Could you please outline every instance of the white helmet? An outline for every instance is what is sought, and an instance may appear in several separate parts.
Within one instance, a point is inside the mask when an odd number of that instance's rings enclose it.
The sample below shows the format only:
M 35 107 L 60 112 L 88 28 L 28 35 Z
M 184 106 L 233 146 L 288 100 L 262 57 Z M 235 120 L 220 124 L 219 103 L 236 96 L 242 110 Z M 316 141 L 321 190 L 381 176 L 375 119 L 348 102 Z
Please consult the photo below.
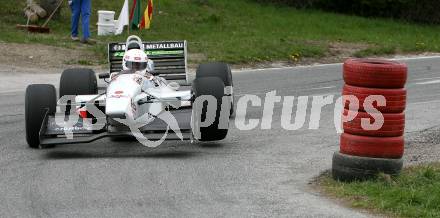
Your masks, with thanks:
M 123 59 L 123 70 L 128 70 L 144 72 L 144 71 L 148 71 L 152 70 L 150 65 L 152 65 L 152 61 L 149 60 L 148 57 L 144 51 L 140 49 L 131 49 L 126 52 L 125 53 Z

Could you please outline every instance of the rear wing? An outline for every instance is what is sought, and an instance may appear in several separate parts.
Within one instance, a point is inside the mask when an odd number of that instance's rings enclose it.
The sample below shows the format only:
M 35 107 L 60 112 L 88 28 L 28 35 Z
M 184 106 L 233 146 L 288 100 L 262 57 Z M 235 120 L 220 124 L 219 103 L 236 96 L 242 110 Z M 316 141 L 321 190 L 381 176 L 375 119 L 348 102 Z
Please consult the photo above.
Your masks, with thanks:
M 162 41 L 160 42 L 144 42 L 145 51 L 149 58 L 154 61 L 155 67 L 155 72 L 160 76 L 168 80 L 181 81 L 188 83 L 187 56 L 187 41 Z M 119 43 L 109 43 L 108 48 L 108 56 L 110 67 L 110 73 L 119 72 L 122 70 L 122 59 L 124 55 L 126 45 L 124 41 Z

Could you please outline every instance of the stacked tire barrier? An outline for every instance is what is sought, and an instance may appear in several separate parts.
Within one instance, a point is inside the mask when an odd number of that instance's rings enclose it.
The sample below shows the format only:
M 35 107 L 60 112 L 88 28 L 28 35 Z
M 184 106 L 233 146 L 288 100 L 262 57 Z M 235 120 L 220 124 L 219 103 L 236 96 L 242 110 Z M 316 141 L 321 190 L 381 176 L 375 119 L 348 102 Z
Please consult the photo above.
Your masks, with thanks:
M 349 59 L 344 63 L 343 70 L 343 75 L 345 83 L 343 90 L 344 102 L 344 109 L 343 114 L 346 118 L 349 114 L 355 114 L 354 118 L 343 123 L 344 132 L 341 136 L 340 143 L 340 151 L 333 154 L 332 173 L 334 179 L 344 181 L 364 180 L 373 178 L 380 172 L 387 174 L 394 175 L 399 174 L 403 165 L 402 157 L 404 152 L 404 138 L 405 116 L 404 112 L 406 105 L 406 89 L 404 88 L 407 78 L 407 66 L 401 63 L 390 61 L 371 59 Z M 364 103 L 369 96 L 383 96 L 386 101 L 386 105 L 380 104 L 375 101 L 368 101 L 376 110 L 372 111 L 368 111 Z M 369 123 L 375 122 L 378 117 L 383 117 L 382 124 L 379 129 L 366 129 L 362 127 L 362 120 L 370 120 Z M 350 111 L 350 98 L 356 97 L 359 101 L 359 106 L 357 111 Z

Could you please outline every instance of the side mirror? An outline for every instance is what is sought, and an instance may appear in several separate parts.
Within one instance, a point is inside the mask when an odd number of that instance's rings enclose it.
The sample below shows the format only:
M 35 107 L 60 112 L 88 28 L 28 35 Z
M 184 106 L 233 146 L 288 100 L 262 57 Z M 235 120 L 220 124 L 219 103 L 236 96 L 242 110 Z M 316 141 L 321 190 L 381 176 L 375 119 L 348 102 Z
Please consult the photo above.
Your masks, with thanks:
M 147 63 L 147 72 L 151 73 L 152 74 L 154 73 L 155 69 L 154 63 L 150 58 Z
M 133 101 L 135 102 L 139 102 L 139 101 L 148 97 L 148 94 L 144 93 L 142 93 L 140 94 L 136 96 L 135 96 Z
M 100 73 L 98 77 L 100 78 L 98 79 L 105 79 L 110 78 L 110 73 Z

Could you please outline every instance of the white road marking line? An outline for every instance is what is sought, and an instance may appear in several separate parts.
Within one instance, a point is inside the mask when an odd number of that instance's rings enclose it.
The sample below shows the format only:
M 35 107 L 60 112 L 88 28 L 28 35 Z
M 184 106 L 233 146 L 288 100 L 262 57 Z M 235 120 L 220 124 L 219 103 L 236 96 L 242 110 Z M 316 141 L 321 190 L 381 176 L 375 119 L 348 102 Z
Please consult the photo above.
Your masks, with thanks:
M 335 95 L 339 95 L 342 93 L 336 92 L 331 92 L 329 93 L 325 93 L 311 94 L 306 95 L 302 94 L 297 96 L 307 96 L 311 97 L 316 96 L 322 96 Z M 261 93 L 263 92 L 255 93 L 239 94 L 235 95 L 235 97 L 239 97 L 247 95 L 254 95 L 261 96 L 265 96 L 269 91 L 266 93 Z M 278 92 L 277 95 L 282 97 L 289 96 L 291 95 L 280 95 Z M 305 91 L 303 90 L 291 90 L 294 91 Z
M 254 95 L 258 96 L 262 95 L 266 95 L 268 93 L 263 93 L 259 92 L 261 93 L 253 93 L 239 94 L 235 95 L 235 97 L 239 97 L 247 95 Z
M 413 102 L 407 104 L 409 105 L 414 105 L 421 104 L 436 103 L 440 103 L 440 100 L 431 100 L 433 101 L 429 101 L 417 102 Z
M 331 96 L 329 95 L 337 96 L 341 94 L 342 93 L 336 92 L 332 92 L 328 93 L 323 93 L 313 94 L 309 96 Z
M 328 89 L 336 88 L 336 86 L 326 86 L 328 87 L 323 87 L 313 88 L 307 89 L 303 89 L 303 91 L 311 90 L 315 90 Z
M 0 94 L 11 94 L 24 91 L 25 90 L 19 89 L 15 90 L 10 90 L 4 91 L 0 91 Z
M 440 77 L 431 77 L 427 78 L 422 78 L 414 79 L 414 81 L 429 80 L 436 79 L 440 79 Z
M 297 69 L 301 69 L 317 67 L 325 67 L 338 66 L 342 66 L 342 63 L 334 63 L 332 64 L 321 64 L 309 65 L 305 65 L 289 67 L 268 68 L 252 69 L 233 70 L 232 72 L 255 72 L 268 71 L 287 70 L 291 69 L 292 70 Z
M 440 83 L 440 80 L 431 80 L 433 81 L 429 81 L 416 83 L 418 85 L 422 85 L 435 84 Z
M 306 65 L 287 67 L 268 68 L 252 69 L 233 70 L 233 72 L 255 72 L 268 71 L 287 70 L 302 69 L 306 68 L 323 67 L 340 66 L 343 64 L 341 63 L 333 63 L 331 64 L 322 64 Z M 440 56 L 421 56 L 417 57 L 412 57 L 392 58 L 387 60 L 401 61 L 416 60 L 436 59 L 440 59 Z
M 395 61 L 402 60 L 418 60 L 433 59 L 440 58 L 440 55 L 436 55 L 432 56 L 423 56 L 409 57 L 393 58 L 389 60 L 397 60 Z

